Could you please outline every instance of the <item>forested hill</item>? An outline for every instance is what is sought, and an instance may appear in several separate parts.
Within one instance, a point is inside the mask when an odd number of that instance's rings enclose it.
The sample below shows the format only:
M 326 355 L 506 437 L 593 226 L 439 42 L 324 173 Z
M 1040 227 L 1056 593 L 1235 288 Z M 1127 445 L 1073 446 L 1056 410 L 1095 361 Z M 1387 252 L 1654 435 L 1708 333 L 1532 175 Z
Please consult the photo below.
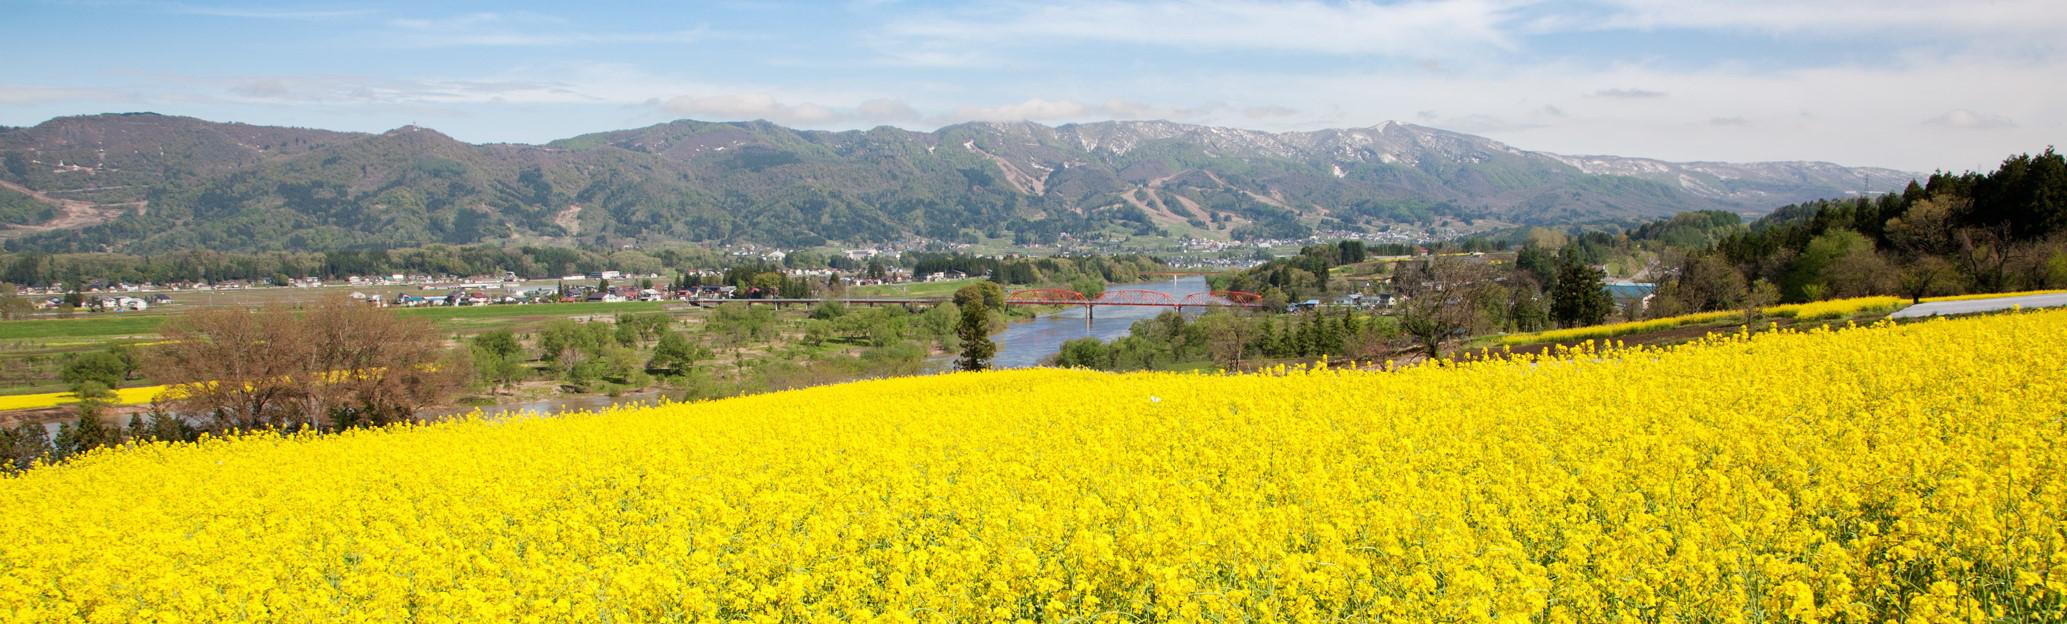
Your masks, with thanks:
M 1807 199 L 1855 194 L 1868 179 L 1876 191 L 1899 189 L 1913 174 L 1819 163 L 1678 163 L 1600 156 L 1573 157 L 1521 150 L 1480 137 L 1403 124 L 1308 132 L 1274 133 L 1159 122 L 1106 122 L 1052 127 L 1029 123 L 970 123 L 922 133 L 891 128 L 842 132 L 800 131 L 764 122 L 716 123 L 688 121 L 574 137 L 545 145 L 467 144 L 416 126 L 375 134 L 229 124 L 145 113 L 61 118 L 32 127 L 0 129 L 0 187 L 11 191 L 6 246 L 15 250 L 155 252 L 185 248 L 233 251 L 363 249 L 429 244 L 543 240 L 600 245 L 656 240 L 760 243 L 787 246 L 924 237 L 958 241 L 986 235 L 1036 243 L 1100 233 L 1185 235 L 1224 239 L 1304 237 L 1316 230 L 1355 230 L 1466 219 L 1490 224 L 1549 224 L 1649 218 L 1697 208 L 1756 213 Z

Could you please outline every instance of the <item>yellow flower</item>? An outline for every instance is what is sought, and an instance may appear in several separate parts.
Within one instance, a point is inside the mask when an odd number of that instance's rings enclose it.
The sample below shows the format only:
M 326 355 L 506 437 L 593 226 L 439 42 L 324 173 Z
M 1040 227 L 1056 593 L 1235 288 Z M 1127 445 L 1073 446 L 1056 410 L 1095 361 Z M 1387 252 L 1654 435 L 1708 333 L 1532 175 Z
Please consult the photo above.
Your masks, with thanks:
M 1353 366 L 1282 367 L 1255 376 L 1029 370 L 882 380 L 718 401 L 495 420 L 475 419 L 324 436 L 255 435 L 119 448 L 0 481 L 0 620 L 13 621 L 967 621 L 1887 621 L 2067 621 L 2067 543 L 2056 520 L 2067 513 L 2067 450 L 2059 406 L 2067 404 L 2067 311 L 2044 311 L 1967 319 L 1713 335 L 1674 348 L 1588 344 L 1528 355 L 1369 370 Z

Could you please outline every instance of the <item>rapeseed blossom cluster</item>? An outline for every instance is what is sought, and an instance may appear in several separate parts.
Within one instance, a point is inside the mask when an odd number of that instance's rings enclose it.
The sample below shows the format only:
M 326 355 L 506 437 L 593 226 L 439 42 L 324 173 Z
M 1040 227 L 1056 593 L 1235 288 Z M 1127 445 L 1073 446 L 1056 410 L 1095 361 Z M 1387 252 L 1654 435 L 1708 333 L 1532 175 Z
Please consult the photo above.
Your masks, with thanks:
M 1855 315 L 1889 313 L 1910 303 L 1908 299 L 1890 296 L 1868 296 L 1852 298 L 1827 300 L 1774 306 L 1765 309 L 1766 314 L 1805 320 L 1839 319 Z
M 47 408 L 78 402 L 78 397 L 72 392 L 8 395 L 0 396 L 0 411 Z M 168 386 L 160 385 L 116 389 L 108 402 L 117 405 L 138 405 L 149 404 L 166 392 Z
M 1720 310 L 1614 323 L 1501 335 L 1497 342 L 1505 346 L 1584 340 L 1595 340 L 1693 325 L 1713 324 L 1743 317 L 1743 311 Z M 1771 306 L 1762 309 L 1762 314 L 1805 321 L 1839 319 L 1855 315 L 1888 313 L 1905 306 L 1909 300 L 1888 296 L 1863 297 Z M 1975 299 L 2014 296 L 2010 294 L 1985 295 L 1943 299 Z
M 0 621 L 228 621 L 1018 621 L 1879 622 L 2063 621 L 2067 605 L 2067 311 L 1711 337 L 1681 346 L 1621 350 L 1586 344 L 1543 354 L 1415 366 L 1282 368 L 1251 376 L 1030 370 L 880 380 L 710 402 L 502 420 L 472 420 L 316 437 L 263 435 L 108 449 L 0 482 Z
M 1744 317 L 1742 311 L 1725 310 L 1702 312 L 1642 320 L 1500 335 L 1499 343 L 1508 346 L 1539 343 L 1602 339 L 1700 324 L 1712 324 Z

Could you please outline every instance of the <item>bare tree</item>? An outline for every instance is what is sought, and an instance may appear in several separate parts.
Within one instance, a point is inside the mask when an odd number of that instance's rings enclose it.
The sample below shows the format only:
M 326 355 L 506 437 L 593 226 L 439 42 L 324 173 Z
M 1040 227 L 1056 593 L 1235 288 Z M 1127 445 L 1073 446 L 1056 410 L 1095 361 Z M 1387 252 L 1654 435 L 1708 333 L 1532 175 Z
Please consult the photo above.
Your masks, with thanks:
M 11 283 L 0 283 L 0 319 L 10 320 L 22 317 L 33 309 L 33 304 L 27 299 L 19 295 L 18 287 Z
M 1243 364 L 1243 354 L 1252 340 L 1249 322 L 1228 311 L 1214 311 L 1200 317 L 1196 322 L 1205 336 L 1207 347 L 1218 365 L 1227 370 L 1239 370 Z
M 1476 303 L 1483 299 L 1478 291 L 1495 286 L 1492 268 L 1484 263 L 1462 258 L 1437 257 L 1419 262 L 1401 263 L 1395 271 L 1393 286 L 1401 301 L 1396 304 L 1401 331 L 1430 359 L 1439 358 L 1444 344 L 1480 329 L 1485 319 Z
M 463 360 L 448 357 L 438 334 L 425 322 L 335 297 L 302 311 L 276 306 L 255 310 L 237 308 L 196 311 L 166 324 L 167 342 L 146 359 L 152 378 L 179 386 L 171 406 L 180 411 L 213 418 L 217 427 L 228 429 L 330 427 L 385 423 L 412 418 L 416 410 L 443 397 L 467 375 Z
M 1958 251 L 1957 257 L 1962 268 L 1984 292 L 2002 292 L 2008 289 L 2012 274 L 2010 270 L 2029 250 L 2014 241 L 2007 223 L 1994 225 L 1959 228 L 1953 235 Z
M 1774 304 L 1780 300 L 1780 292 L 1776 286 L 1764 279 L 1754 280 L 1747 288 L 1743 303 L 1743 322 L 1748 326 L 1761 319 L 1765 308 Z
M 1911 299 L 1911 303 L 1921 303 L 1921 299 L 1944 289 L 1956 279 L 1958 272 L 1950 263 L 1935 255 L 1924 255 L 1916 258 L 1900 268 L 1897 275 L 1898 290 L 1902 295 Z

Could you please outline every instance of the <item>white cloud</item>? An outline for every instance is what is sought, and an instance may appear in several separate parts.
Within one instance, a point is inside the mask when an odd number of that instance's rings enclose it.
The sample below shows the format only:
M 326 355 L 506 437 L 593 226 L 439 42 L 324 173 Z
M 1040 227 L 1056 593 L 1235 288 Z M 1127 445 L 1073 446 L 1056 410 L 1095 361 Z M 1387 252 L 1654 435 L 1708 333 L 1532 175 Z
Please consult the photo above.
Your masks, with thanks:
M 457 47 L 508 47 L 688 43 L 704 39 L 705 33 L 703 28 L 647 32 L 604 32 L 584 31 L 560 17 L 525 12 L 505 13 L 484 12 L 439 18 L 396 18 L 386 22 L 391 30 L 382 39 L 391 45 L 416 48 Z
M 1265 104 L 1243 108 L 1243 114 L 1247 117 L 1254 119 L 1266 119 L 1291 117 L 1299 114 L 1298 110 L 1282 106 Z
M 1154 101 L 1223 100 L 1238 108 L 1261 98 L 1301 93 L 1303 110 L 1338 112 L 1312 119 L 1204 119 L 1271 130 L 1364 126 L 1392 119 L 1481 134 L 1526 148 L 1567 153 L 1614 154 L 1680 160 L 1817 160 L 1925 171 L 1987 167 L 2009 154 L 2067 142 L 2067 81 L 2067 59 L 2010 63 L 1991 57 L 1951 57 L 1884 66 L 1849 65 L 1782 70 L 1723 67 L 1697 69 L 1641 64 L 1600 67 L 1574 61 L 1478 68 L 1453 74 L 1430 74 L 1409 69 L 1291 74 L 1259 71 L 1141 78 L 1109 88 Z M 1649 105 L 1646 98 L 1593 97 L 1597 90 L 1573 94 L 1573 85 L 1643 85 L 1638 91 L 1669 94 L 1671 106 Z M 2002 127 L 2009 119 L 2018 121 L 2015 133 L 1975 132 L 1973 128 Z M 1891 95 L 1890 85 L 1933 85 Z M 1972 111 L 1983 101 L 1990 107 L 1986 113 L 1950 114 L 1946 111 Z M 1564 117 L 1548 114 L 1546 107 L 1555 107 Z
M 921 117 L 918 111 L 904 101 L 885 98 L 875 98 L 860 103 L 856 108 L 856 112 L 861 118 L 881 123 L 914 120 Z
M 1072 100 L 1052 100 L 1033 98 L 1021 102 L 991 106 L 965 106 L 957 108 L 952 115 L 953 119 L 963 121 L 1049 121 L 1082 119 L 1091 115 L 1094 110 L 1092 106 Z
M 749 120 L 766 120 L 786 125 L 816 128 L 841 125 L 878 125 L 918 119 L 920 115 L 912 106 L 901 100 L 886 98 L 872 98 L 851 106 L 818 104 L 814 102 L 786 103 L 774 95 L 765 93 L 723 93 L 719 94 L 677 96 L 654 102 L 661 110 L 670 115 L 702 119 L 730 121 Z
M 14 85 L 0 85 L 0 104 L 17 105 L 24 105 L 58 103 L 73 101 L 113 99 L 121 95 L 112 90 L 93 88 L 79 88 Z
M 1595 91 L 1591 95 L 1595 97 L 1622 99 L 1652 99 L 1665 97 L 1667 94 L 1663 92 L 1643 89 L 1627 88 L 1612 88 Z
M 1021 121 L 1054 122 L 1121 120 L 1164 120 L 1182 122 L 1197 122 L 1215 115 L 1227 107 L 1218 104 L 1184 107 L 1165 106 L 1124 99 L 1111 99 L 1098 104 L 1071 99 L 1049 99 L 1036 97 L 1022 101 L 995 105 L 976 105 L 956 107 L 948 114 L 935 116 L 930 119 L 941 125 L 969 121 Z
M 307 21 L 327 20 L 371 15 L 373 11 L 361 9 L 284 9 L 272 7 L 178 4 L 168 7 L 172 12 L 191 15 L 254 19 Z
M 1202 49 L 1250 49 L 1346 55 L 1436 55 L 1489 48 L 1510 49 L 1516 45 L 1501 26 L 1516 3 L 1492 0 L 1373 2 L 1354 0 L 1344 2 L 1231 0 L 1161 0 L 1133 3 L 1086 0 L 1058 0 L 1049 2 L 1006 2 L 941 16 L 912 17 L 890 23 L 886 34 L 934 54 L 948 54 L 951 49 L 980 48 L 1009 43 L 1051 44 L 1055 42 L 1086 41 Z
M 1967 129 L 1991 129 L 2014 128 L 2018 125 L 2007 117 L 1964 109 L 1956 109 L 1923 121 L 1921 125 L 1950 128 Z
M 1891 31 L 1932 35 L 1955 34 L 2009 34 L 2055 36 L 2067 28 L 2067 4 L 2054 0 L 1995 0 L 1968 2 L 1946 2 L 1942 0 L 1734 0 L 1727 2 L 1687 2 L 1679 0 L 1595 0 L 1602 13 L 1593 15 L 1569 14 L 1536 22 L 1536 30 L 1551 31 L 1685 28 L 1689 29 L 1736 30 L 1776 34 L 1872 33 L 1883 36 Z
M 1545 127 L 1546 124 L 1506 118 L 1498 116 L 1479 113 L 1459 115 L 1445 115 L 1432 111 L 1419 111 L 1416 116 L 1429 125 L 1455 131 L 1476 134 L 1508 133 L 1530 130 Z
M 565 83 L 516 80 L 403 80 L 344 75 L 251 77 L 220 80 L 224 93 L 232 99 L 258 103 L 365 104 L 403 103 L 436 104 L 521 103 L 589 103 L 601 101 L 598 97 L 584 94 L 575 87 Z

